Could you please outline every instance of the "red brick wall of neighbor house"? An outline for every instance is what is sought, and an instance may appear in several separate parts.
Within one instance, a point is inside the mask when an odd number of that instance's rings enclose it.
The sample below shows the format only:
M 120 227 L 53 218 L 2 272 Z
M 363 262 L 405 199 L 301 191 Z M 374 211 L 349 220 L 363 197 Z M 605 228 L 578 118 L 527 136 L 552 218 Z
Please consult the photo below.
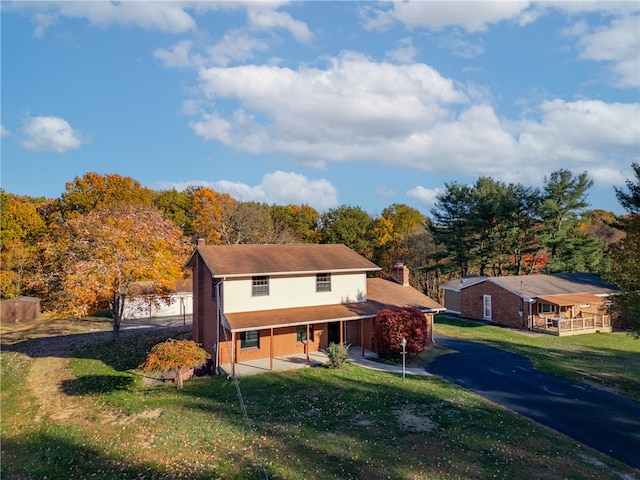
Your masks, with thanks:
M 461 293 L 461 316 L 473 319 L 483 320 L 484 307 L 483 302 L 483 295 L 491 295 L 492 318 L 491 321 L 495 323 L 520 328 L 526 328 L 528 316 L 528 304 L 525 304 L 522 318 L 519 313 L 522 306 L 521 298 L 514 294 L 491 282 L 482 282 L 463 289 Z

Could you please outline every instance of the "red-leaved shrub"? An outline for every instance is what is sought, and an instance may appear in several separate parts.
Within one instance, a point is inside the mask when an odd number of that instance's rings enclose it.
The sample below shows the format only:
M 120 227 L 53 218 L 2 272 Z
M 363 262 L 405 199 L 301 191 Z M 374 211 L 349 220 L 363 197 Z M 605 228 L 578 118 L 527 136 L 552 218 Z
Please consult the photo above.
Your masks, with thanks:
M 384 309 L 378 312 L 375 321 L 373 339 L 374 347 L 379 355 L 384 356 L 398 356 L 402 351 L 401 341 L 403 337 L 407 340 L 406 351 L 409 355 L 416 355 L 422 352 L 427 338 L 428 331 L 427 322 L 424 314 L 417 309 L 412 307 L 402 307 L 404 308 Z

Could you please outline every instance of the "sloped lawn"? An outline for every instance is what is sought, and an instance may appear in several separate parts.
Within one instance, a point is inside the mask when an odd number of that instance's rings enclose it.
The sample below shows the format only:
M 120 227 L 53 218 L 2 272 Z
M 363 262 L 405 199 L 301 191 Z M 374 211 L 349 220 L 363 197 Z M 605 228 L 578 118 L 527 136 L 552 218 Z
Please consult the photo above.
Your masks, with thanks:
M 606 479 L 633 478 L 633 470 L 546 428 L 511 413 L 435 377 L 412 378 L 371 371 L 350 365 L 339 371 L 320 367 L 248 377 L 237 382 L 221 377 L 206 377 L 189 380 L 180 392 L 171 384 L 157 384 L 135 370 L 149 348 L 163 338 L 145 333 L 121 339 L 120 346 L 107 341 L 75 352 L 68 365 L 72 372 L 46 405 L 39 397 L 26 373 L 37 360 L 18 352 L 2 352 L 2 448 L 1 477 L 16 479 L 40 478 L 83 479 L 88 478 L 293 479 L 468 479 L 559 478 L 589 478 Z M 73 414 L 59 415 L 53 407 L 59 399 Z

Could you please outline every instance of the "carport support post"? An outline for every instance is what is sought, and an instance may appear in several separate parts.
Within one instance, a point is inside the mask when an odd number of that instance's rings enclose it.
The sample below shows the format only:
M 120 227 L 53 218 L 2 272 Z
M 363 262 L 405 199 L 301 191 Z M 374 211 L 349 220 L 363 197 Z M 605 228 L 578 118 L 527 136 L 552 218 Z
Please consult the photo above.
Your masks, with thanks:
M 361 317 L 360 324 L 360 335 L 361 351 L 361 355 L 364 359 L 365 352 L 364 339 L 364 323 L 365 319 Z
M 236 377 L 236 333 L 232 331 L 232 344 L 231 353 L 232 377 Z
M 403 337 L 401 341 L 402 349 L 402 377 L 403 381 L 405 380 L 406 370 L 406 348 L 407 342 L 406 338 Z
M 308 322 L 306 325 L 306 341 L 305 345 L 306 353 L 306 364 L 308 365 L 310 364 L 309 351 L 310 331 L 310 327 Z
M 274 344 L 273 335 L 274 331 L 273 328 L 270 328 L 270 371 L 273 371 L 273 354 Z
M 340 327 L 340 345 L 342 345 L 344 344 L 343 335 L 343 322 L 341 319 L 339 323 Z

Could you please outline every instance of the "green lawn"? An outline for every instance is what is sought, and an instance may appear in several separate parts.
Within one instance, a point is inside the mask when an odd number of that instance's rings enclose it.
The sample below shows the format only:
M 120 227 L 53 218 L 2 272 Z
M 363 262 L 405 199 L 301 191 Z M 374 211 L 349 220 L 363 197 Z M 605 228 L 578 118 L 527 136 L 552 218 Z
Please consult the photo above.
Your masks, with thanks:
M 119 347 L 108 341 L 75 353 L 70 363 L 76 378 L 63 382 L 62 397 L 73 403 L 75 416 L 66 417 L 46 416 L 42 418 L 35 408 L 27 374 L 33 359 L 16 352 L 2 351 L 2 457 L 0 477 L 16 479 L 155 478 L 226 479 L 290 479 L 471 479 L 556 478 L 585 479 L 633 478 L 638 472 L 521 416 L 515 415 L 436 377 L 402 377 L 349 365 L 340 371 L 318 367 L 289 372 L 265 374 L 234 381 L 215 376 L 188 380 L 180 392 L 171 384 L 149 385 L 135 369 L 152 344 L 163 339 L 146 334 L 123 338 Z M 238 397 L 239 386 L 248 418 L 244 416 Z
M 605 333 L 559 337 L 486 325 L 441 315 L 436 318 L 434 330 L 438 333 L 479 342 L 524 355 L 531 359 L 537 368 L 576 381 L 587 383 L 625 395 L 640 402 L 640 340 L 628 334 L 622 333 L 609 334 Z

